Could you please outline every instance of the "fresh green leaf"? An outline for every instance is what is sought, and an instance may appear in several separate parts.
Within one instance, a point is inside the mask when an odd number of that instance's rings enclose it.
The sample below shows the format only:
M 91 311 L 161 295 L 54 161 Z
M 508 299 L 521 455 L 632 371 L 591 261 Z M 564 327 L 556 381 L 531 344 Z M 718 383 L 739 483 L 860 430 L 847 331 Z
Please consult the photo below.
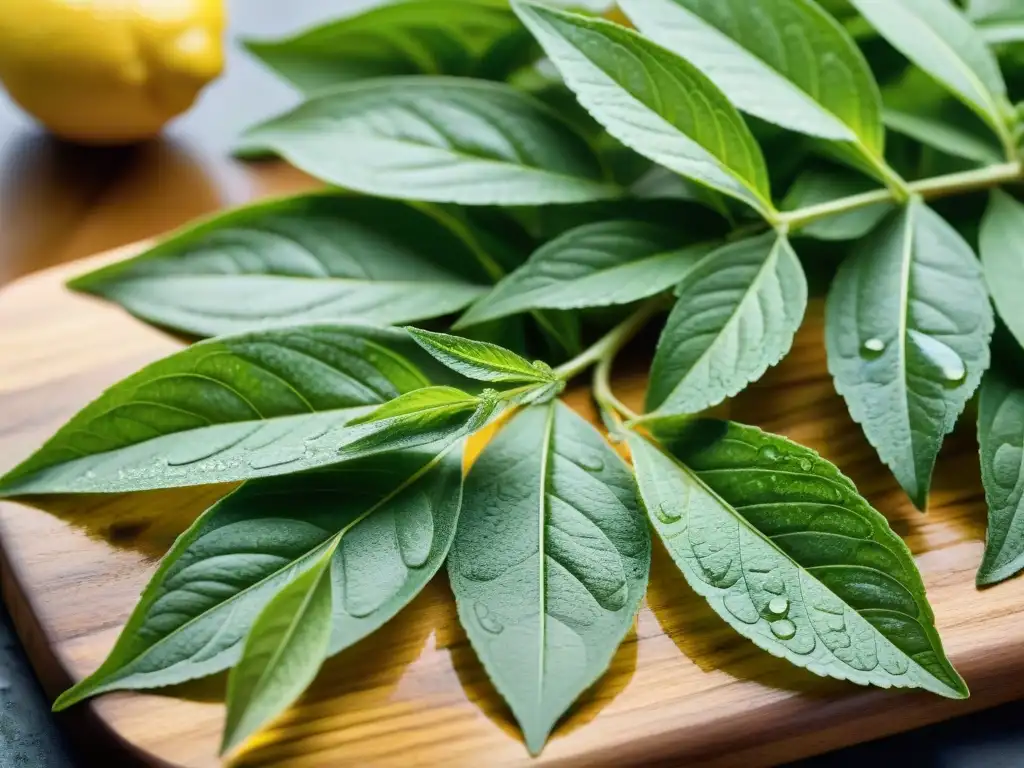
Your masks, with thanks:
M 36 453 L 0 479 L 0 496 L 51 493 L 105 493 L 227 482 L 299 471 L 339 462 L 338 446 L 353 437 L 347 423 L 371 407 L 431 384 L 419 367 L 409 360 L 434 364 L 403 331 L 351 325 L 310 325 L 255 332 L 203 341 L 154 363 L 117 384 L 77 414 Z
M 982 223 L 980 234 L 980 255 L 988 288 L 999 315 L 1019 342 L 1024 347 L 1024 205 L 1005 193 L 997 190 L 992 193 L 990 203 Z
M 513 7 L 561 72 L 580 102 L 611 135 L 630 148 L 665 167 L 751 205 L 769 219 L 774 213 L 767 170 L 761 151 L 745 122 L 723 93 L 698 68 L 638 34 L 609 22 L 564 12 L 522 0 L 514 0 Z
M 454 535 L 462 493 L 461 442 L 416 448 L 341 464 L 322 471 L 250 481 L 212 507 L 177 540 L 151 580 L 111 652 L 99 669 L 59 698 L 54 708 L 63 709 L 87 697 L 112 690 L 162 687 L 222 671 L 236 663 L 252 622 L 281 587 L 313 565 L 329 540 L 341 533 L 341 542 L 332 560 L 333 612 L 329 654 L 337 653 L 378 629 L 411 600 L 437 572 L 445 558 Z
M 240 659 L 229 675 L 226 700 L 227 713 L 221 748 L 221 754 L 233 751 L 295 701 L 314 680 L 328 652 L 331 633 L 332 607 L 331 562 L 342 537 L 340 533 L 329 539 L 312 565 L 273 596 L 255 620 L 245 640 Z
M 404 203 L 336 194 L 313 194 L 260 203 L 224 214 L 178 232 L 143 254 L 73 279 L 70 287 L 110 299 L 143 319 L 204 337 L 237 332 L 275 323 L 351 319 L 381 325 L 406 323 L 444 315 L 461 309 L 484 292 L 491 277 L 470 245 L 451 229 L 437 211 Z
M 274 151 L 304 171 L 332 184 L 378 196 L 469 205 L 532 205 L 579 202 L 618 196 L 621 191 L 604 180 L 595 151 L 548 107 L 510 86 L 469 79 L 424 76 L 386 78 L 350 83 L 313 98 L 288 113 L 249 130 L 242 143 Z
M 442 364 L 469 378 L 492 382 L 551 382 L 554 378 L 551 369 L 544 364 L 532 363 L 513 352 L 498 345 L 446 334 L 427 331 L 410 327 L 406 329 L 417 343 Z
M 479 396 L 474 396 L 453 387 L 433 386 L 406 393 L 366 414 L 358 416 L 347 423 L 347 429 L 339 449 L 339 459 L 349 459 L 379 452 L 400 450 L 437 441 L 450 441 L 472 433 L 500 414 L 503 404 L 493 390 L 487 390 Z
M 985 373 L 980 389 L 978 413 L 978 437 L 980 448 L 981 473 L 988 509 L 988 524 L 985 553 L 977 574 L 977 584 L 981 586 L 994 584 L 1013 576 L 1024 568 L 1024 352 L 1008 334 L 997 334 L 993 350 L 992 368 Z
M 737 108 L 771 123 L 823 139 L 856 143 L 861 151 L 878 162 L 883 156 L 884 146 L 880 93 L 863 55 L 841 25 L 811 0 L 623 0 L 622 7 L 644 35 L 687 58 L 716 84 Z
M 657 416 L 697 413 L 739 392 L 784 357 L 803 318 L 807 299 L 807 283 L 801 266 L 786 237 L 770 233 L 728 245 L 709 253 L 685 276 L 676 291 L 678 300 L 662 333 L 652 365 L 646 407 Z
M 967 687 L 945 656 L 924 588 L 908 548 L 838 469 L 811 450 L 752 427 L 721 421 L 699 421 L 673 439 L 665 452 L 638 435 L 628 435 L 642 498 L 654 527 L 691 587 L 731 626 L 764 650 L 816 673 L 865 685 L 922 688 L 949 698 L 967 698 Z
M 284 39 L 273 41 L 244 41 L 245 47 L 265 64 L 308 95 L 350 81 L 398 75 L 423 75 L 484 76 L 502 81 L 530 59 L 530 41 L 523 38 L 521 26 L 507 6 L 485 0 L 407 0 L 403 2 L 376 7 L 355 15 L 329 22 Z
M 824 203 L 878 189 L 877 184 L 861 174 L 843 167 L 831 166 L 826 168 L 810 167 L 799 175 L 791 187 L 781 205 L 782 210 L 791 211 Z M 879 203 L 815 221 L 801 228 L 794 234 L 828 241 L 856 240 L 868 234 L 894 207 L 889 203 Z
M 996 59 L 978 32 L 956 7 L 946 0 L 850 0 L 860 13 L 897 49 L 918 66 L 942 84 L 993 127 L 1000 137 L 1008 136 L 1007 117 L 1010 112 L 1005 84 Z
M 965 12 L 968 18 L 975 22 L 995 22 L 1021 20 L 1024 16 L 1024 9 L 1018 0 L 967 0 Z
M 829 370 L 854 419 L 861 424 L 867 437 L 917 507 L 924 510 L 937 452 L 988 366 L 993 319 L 977 259 L 963 238 L 947 223 L 918 199 L 896 212 L 859 245 L 841 267 L 829 292 L 826 314 L 826 336 Z
M 888 128 L 902 134 L 951 156 L 973 161 L 982 165 L 996 164 L 1003 160 L 998 148 L 989 142 L 945 120 L 938 118 L 890 109 L 884 112 L 885 123 Z
M 1024 42 L 1024 17 L 1020 21 L 1012 22 L 997 22 L 984 24 L 979 27 L 979 33 L 988 45 L 998 45 Z
M 503 280 L 487 295 L 470 308 L 454 326 L 458 328 L 534 309 L 574 309 L 625 304 L 662 292 L 679 282 L 700 258 L 711 249 L 710 245 L 686 245 L 686 237 L 669 228 L 637 221 L 608 221 L 585 225 L 569 231 L 538 249 L 522 267 Z
M 446 413 L 453 411 L 475 410 L 482 399 L 456 388 L 447 386 L 432 386 L 412 391 L 399 396 L 368 413 L 349 420 L 348 425 L 362 425 L 414 415 L 425 415 L 436 412 Z
M 620 458 L 590 425 L 559 402 L 522 411 L 488 445 L 468 475 L 462 515 L 448 568 L 461 622 L 491 681 L 510 706 L 522 728 L 531 754 L 539 753 L 556 722 L 573 701 L 602 675 L 633 621 L 647 583 L 651 552 L 649 534 L 637 506 L 634 480 Z

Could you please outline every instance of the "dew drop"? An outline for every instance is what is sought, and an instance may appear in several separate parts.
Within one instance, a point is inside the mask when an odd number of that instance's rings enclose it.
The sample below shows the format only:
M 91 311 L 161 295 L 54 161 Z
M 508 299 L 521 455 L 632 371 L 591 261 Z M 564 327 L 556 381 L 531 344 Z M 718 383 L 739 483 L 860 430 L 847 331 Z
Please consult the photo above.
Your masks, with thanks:
M 785 597 L 775 597 L 770 600 L 767 607 L 770 614 L 777 616 L 784 616 L 788 613 L 789 607 L 789 600 Z
M 943 385 L 949 388 L 956 388 L 963 383 L 967 375 L 967 370 L 964 362 L 957 352 L 943 342 L 912 329 L 907 333 L 918 350 L 927 360 L 929 364 L 941 379 Z
M 261 453 L 250 458 L 249 463 L 250 467 L 254 469 L 264 469 L 291 463 L 298 460 L 304 456 L 304 452 L 300 450 L 288 450 L 284 451 Z
M 661 503 L 656 507 L 654 511 L 657 518 L 662 524 L 669 525 L 679 521 L 681 516 L 672 512 L 667 503 Z
M 485 603 L 477 601 L 474 605 L 474 612 L 481 627 L 486 631 L 493 634 L 498 634 L 503 631 L 504 625 L 493 616 Z
M 799 466 L 802 472 L 809 472 L 813 469 L 813 464 L 811 460 L 807 458 L 801 458 L 799 461 Z
M 780 619 L 775 621 L 771 622 L 770 627 L 772 632 L 777 638 L 785 640 L 791 639 L 796 633 L 796 627 L 794 623 L 787 619 Z
M 780 460 L 780 453 L 773 445 L 765 445 L 759 449 L 757 453 L 758 459 L 769 462 L 774 462 Z
M 96 473 L 94 471 L 90 470 L 85 473 L 85 479 L 90 480 L 94 479 L 96 477 Z
M 579 466 L 590 472 L 601 472 L 605 467 L 605 462 L 601 456 L 595 454 L 593 455 L 581 456 L 578 461 Z
M 863 358 L 870 359 L 876 359 L 882 355 L 886 348 L 885 342 L 879 338 L 873 337 L 863 342 L 860 352 Z

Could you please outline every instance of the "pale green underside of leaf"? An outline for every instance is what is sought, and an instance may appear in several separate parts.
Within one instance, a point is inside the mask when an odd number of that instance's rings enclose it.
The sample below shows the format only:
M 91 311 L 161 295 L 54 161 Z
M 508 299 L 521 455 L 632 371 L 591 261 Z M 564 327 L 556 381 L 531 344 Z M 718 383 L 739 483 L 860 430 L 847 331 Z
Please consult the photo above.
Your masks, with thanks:
M 584 140 L 543 103 L 509 86 L 470 79 L 426 76 L 385 78 L 347 84 L 317 96 L 284 115 L 249 130 L 242 139 L 244 145 L 272 150 L 308 173 L 337 186 L 384 197 L 475 205 L 533 205 L 580 202 L 617 197 L 622 191 L 605 179 L 596 155 Z
M 222 335 L 274 324 L 346 319 L 385 325 L 411 322 L 455 312 L 483 293 L 492 278 L 475 250 L 444 223 L 436 209 L 394 201 L 355 197 L 342 194 L 310 194 L 259 203 L 223 214 L 176 233 L 145 253 L 71 280 L 70 287 L 111 299 L 141 318 L 201 336 Z
M 1006 86 L 996 60 L 977 31 L 948 0 L 850 0 L 860 13 L 897 49 L 918 66 L 945 86 L 997 130 L 1005 124 Z
M 700 421 L 672 445 L 673 458 L 637 434 L 628 437 L 643 500 L 652 523 L 688 582 L 730 626 L 765 650 L 817 674 L 875 686 L 922 688 L 950 698 L 966 698 L 968 689 L 944 655 L 921 580 L 907 546 L 890 530 L 884 517 L 859 496 L 852 483 L 816 453 L 780 437 L 734 423 Z
M 329 654 L 337 653 L 381 627 L 417 594 L 440 568 L 452 541 L 461 500 L 461 442 L 448 442 L 346 463 L 324 471 L 249 482 L 206 512 L 175 544 L 148 585 L 107 661 L 91 676 L 60 698 L 55 706 L 61 709 L 89 696 L 111 690 L 162 687 L 215 673 L 235 664 L 252 621 L 280 588 L 311 566 L 333 536 L 343 530 L 342 540 L 332 560 L 333 612 Z
M 1005 21 L 1024 18 L 1024 9 L 1017 0 L 965 0 L 965 15 L 974 22 Z
M 734 395 L 760 376 L 788 352 L 806 309 L 807 286 L 802 267 L 786 238 L 769 233 L 723 247 L 707 255 L 693 267 L 676 290 L 678 299 L 662 333 L 652 365 L 646 407 L 658 415 L 695 414 Z
M 891 109 L 887 109 L 884 114 L 885 123 L 888 128 L 902 134 L 951 156 L 966 159 L 982 165 L 1001 163 L 1003 159 L 997 146 L 957 126 L 940 119 Z
M 442 364 L 469 378 L 492 382 L 550 382 L 553 378 L 551 371 L 537 366 L 514 352 L 494 344 L 447 334 L 431 332 L 413 328 L 406 328 L 414 340 Z
M 326 655 L 331 634 L 332 603 L 331 564 L 339 539 L 333 539 L 313 565 L 275 594 L 255 620 L 246 638 L 240 659 L 229 675 L 226 703 L 227 713 L 221 748 L 222 754 L 233 750 L 294 702 L 315 678 Z
M 686 58 L 712 80 L 739 109 L 776 125 L 828 140 L 857 141 L 873 156 L 881 158 L 884 148 L 880 93 L 865 59 L 842 26 L 809 0 L 626 0 L 621 5 L 643 34 Z
M 68 422 L 40 450 L 0 480 L 0 496 L 52 493 L 122 492 L 243 480 L 306 470 L 354 457 L 352 453 L 341 454 L 341 446 L 366 435 L 367 427 L 347 428 L 348 421 L 399 395 L 429 385 L 423 371 L 438 367 L 403 331 L 366 326 L 326 325 L 292 327 L 219 338 L 199 343 L 144 368 L 107 391 Z
M 986 24 L 979 26 L 979 32 L 988 45 L 997 45 L 1014 43 L 1018 43 L 1024 41 L 1024 19 L 1018 22 L 994 23 Z
M 768 175 L 761 150 L 739 113 L 711 81 L 690 63 L 632 31 L 606 21 L 584 17 L 517 0 L 514 9 L 540 43 L 582 105 L 615 138 L 637 152 L 671 170 L 745 202 L 769 217 L 773 211 Z
M 990 294 L 1000 317 L 1013 334 L 1020 345 L 1024 346 L 1024 206 L 1009 195 L 997 190 L 992 193 L 991 201 L 982 223 L 980 234 L 980 255 Z
M 989 345 L 994 321 L 977 259 L 958 233 L 919 200 L 890 216 L 843 264 L 833 282 L 827 301 L 826 334 L 829 370 L 854 419 L 918 508 L 925 509 L 935 459 L 945 435 L 950 432 L 989 364 Z
M 531 753 L 539 752 L 555 724 L 571 703 L 603 674 L 633 620 L 646 586 L 650 560 L 650 537 L 637 506 L 634 480 L 627 467 L 594 429 L 564 405 L 556 402 L 522 411 L 488 445 L 467 478 L 464 505 L 448 568 L 461 622 L 491 681 L 509 704 L 523 730 Z
M 493 3 L 462 0 L 420 0 L 373 8 L 363 13 L 323 24 L 285 39 L 270 41 L 245 41 L 245 47 L 278 74 L 309 95 L 348 81 L 399 75 L 434 75 L 477 76 L 503 80 L 521 63 L 529 41 L 522 39 L 520 26 L 508 7 Z M 501 44 L 515 48 L 502 56 Z
M 634 221 L 611 221 L 587 224 L 569 231 L 540 247 L 524 265 L 504 279 L 488 294 L 475 303 L 456 324 L 457 328 L 536 309 L 577 309 L 630 303 L 666 290 L 677 284 L 712 246 L 705 244 L 684 246 L 685 237 L 665 227 Z
M 1019 377 L 1021 352 L 1017 350 L 1017 376 L 1013 375 L 1014 366 L 1004 364 L 996 356 L 992 369 L 985 374 L 980 389 L 978 427 L 982 478 L 988 510 L 988 523 L 985 554 L 977 574 L 977 584 L 982 585 L 994 584 L 1013 576 L 1024 568 L 1024 388 Z
M 863 175 L 845 167 L 832 166 L 827 168 L 809 168 L 797 177 L 780 206 L 783 211 L 795 210 L 878 189 L 878 185 Z M 823 219 L 802 227 L 793 236 L 803 236 L 829 241 L 856 240 L 868 234 L 894 207 L 888 203 L 880 203 Z

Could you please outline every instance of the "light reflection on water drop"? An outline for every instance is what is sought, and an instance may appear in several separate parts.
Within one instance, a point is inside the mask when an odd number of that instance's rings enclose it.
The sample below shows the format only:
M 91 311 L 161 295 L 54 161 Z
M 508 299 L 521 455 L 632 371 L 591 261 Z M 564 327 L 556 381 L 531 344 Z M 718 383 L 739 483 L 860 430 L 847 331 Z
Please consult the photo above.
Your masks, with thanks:
M 785 597 L 775 597 L 770 600 L 768 604 L 768 611 L 775 616 L 784 616 L 788 613 L 789 607 L 789 600 Z
M 886 342 L 876 337 L 865 340 L 861 346 L 861 355 L 867 359 L 875 359 L 881 356 L 884 352 L 886 348 Z
M 772 632 L 777 638 L 785 640 L 790 639 L 796 634 L 796 627 L 794 623 L 786 618 L 771 622 L 770 627 Z
M 944 386 L 951 388 L 957 387 L 963 383 L 967 376 L 967 370 L 964 361 L 956 351 L 940 340 L 911 329 L 907 333 L 914 345 L 928 363 L 930 368 L 939 375 Z

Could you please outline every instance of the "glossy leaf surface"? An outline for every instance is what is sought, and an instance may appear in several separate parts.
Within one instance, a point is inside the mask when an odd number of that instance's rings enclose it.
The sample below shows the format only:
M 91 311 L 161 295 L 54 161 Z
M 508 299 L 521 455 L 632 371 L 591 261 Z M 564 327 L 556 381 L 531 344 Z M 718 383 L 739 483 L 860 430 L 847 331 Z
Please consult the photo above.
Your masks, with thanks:
M 540 247 L 524 265 L 503 280 L 488 294 L 475 303 L 459 320 L 455 327 L 462 327 L 535 309 L 575 309 L 626 304 L 664 291 L 677 284 L 712 246 L 706 244 L 686 245 L 684 237 L 667 227 L 635 221 L 608 221 L 588 224 L 573 229 Z
M 989 291 L 1000 317 L 1020 343 L 1024 347 L 1024 205 L 1006 193 L 996 190 L 992 194 L 980 231 L 980 255 Z
M 411 336 L 429 354 L 446 366 L 469 378 L 492 382 L 551 382 L 554 377 L 549 367 L 544 364 L 532 363 L 519 355 L 498 345 L 452 335 L 411 328 L 406 328 Z
M 393 201 L 338 195 L 314 194 L 260 203 L 224 214 L 172 236 L 144 254 L 73 279 L 71 287 L 112 300 L 145 320 L 204 337 L 239 332 L 266 325 L 344 319 L 384 325 L 409 323 L 457 311 L 485 292 L 490 277 L 473 248 L 446 225 L 433 209 Z
M 695 414 L 739 392 L 785 355 L 802 320 L 807 300 L 807 284 L 801 265 L 786 238 L 771 233 L 728 245 L 705 256 L 684 278 L 676 290 L 677 302 L 662 332 L 651 369 L 646 408 L 660 415 Z
M 1004 134 L 1008 107 L 1006 86 L 995 57 L 977 31 L 956 7 L 947 0 L 850 0 L 859 12 L 897 49 L 918 66 L 946 87 L 998 131 Z
M 997 146 L 954 124 L 940 118 L 896 110 L 887 109 L 884 116 L 886 125 L 891 129 L 951 156 L 966 159 L 984 165 L 1000 163 L 1002 158 Z
M 547 106 L 510 86 L 461 78 L 427 77 L 393 77 L 350 83 L 313 98 L 288 113 L 248 130 L 242 145 L 270 150 L 305 171 L 329 183 L 368 194 L 414 200 L 458 203 L 466 205 L 530 205 L 582 202 L 619 196 L 619 188 L 604 179 L 597 157 L 584 139 Z
M 221 753 L 231 752 L 294 702 L 313 681 L 327 653 L 331 634 L 332 606 L 331 563 L 341 536 L 336 535 L 309 568 L 275 594 L 255 620 L 244 643 L 240 659 L 229 675 L 226 701 L 227 713 Z
M 967 688 L 944 654 L 920 577 L 907 546 L 836 468 L 813 451 L 779 437 L 737 423 L 702 420 L 672 438 L 668 452 L 634 433 L 628 437 L 641 492 L 652 523 L 690 585 L 739 633 L 770 653 L 821 675 L 884 687 L 919 687 L 950 698 L 966 698 Z
M 861 424 L 868 439 L 917 507 L 924 510 L 935 460 L 945 435 L 951 430 L 989 363 L 989 344 L 994 322 L 977 259 L 959 233 L 919 200 L 890 216 L 842 265 L 829 292 L 826 313 L 826 339 L 829 370 L 854 419 Z
M 347 422 L 375 406 L 430 384 L 422 370 L 422 363 L 434 363 L 403 331 L 362 326 L 295 326 L 220 338 L 196 344 L 148 366 L 114 386 L 77 414 L 31 457 L 0 479 L 0 495 L 52 493 L 121 492 L 243 480 L 298 471 L 341 461 L 339 446 L 352 438 Z
M 376 7 L 359 14 L 328 22 L 284 39 L 273 41 L 245 40 L 245 47 L 271 69 L 309 95 L 349 81 L 399 75 L 445 75 L 492 78 L 502 80 L 529 60 L 530 42 L 509 7 L 484 0 L 408 0 L 402 2 Z
M 582 104 L 611 135 L 630 148 L 669 169 L 745 202 L 768 216 L 773 212 L 768 176 L 761 150 L 744 121 L 723 93 L 692 64 L 634 32 L 612 23 L 517 0 L 512 4 Z
M 868 64 L 844 28 L 811 0 L 625 0 L 623 8 L 644 35 L 685 57 L 707 75 L 739 109 L 782 127 L 825 139 L 858 143 L 866 154 L 879 159 L 885 150 L 880 95 Z
M 362 459 L 317 472 L 251 481 L 212 507 L 178 539 L 151 580 L 107 660 L 98 670 L 60 698 L 55 706 L 62 709 L 88 696 L 111 690 L 160 687 L 211 674 L 232 666 L 240 657 L 243 641 L 254 620 L 279 590 L 314 565 L 329 541 L 340 533 L 342 539 L 332 559 L 332 633 L 327 653 L 334 654 L 378 629 L 417 594 L 441 566 L 453 539 L 461 496 L 461 443 L 455 442 Z
M 650 537 L 637 505 L 634 478 L 619 457 L 591 426 L 562 404 L 555 402 L 520 412 L 485 449 L 468 476 L 463 511 L 448 568 L 461 622 L 491 681 L 510 706 L 525 735 L 531 753 L 539 753 L 556 722 L 573 701 L 602 675 L 633 621 L 646 586 L 650 560 Z
M 978 586 L 999 583 L 1024 569 L 1024 353 L 1012 338 L 1007 334 L 997 337 L 1002 343 L 994 349 L 992 368 L 986 373 L 981 383 L 978 412 L 978 437 L 980 448 L 981 472 L 988 509 L 988 522 L 985 553 L 977 574 Z

